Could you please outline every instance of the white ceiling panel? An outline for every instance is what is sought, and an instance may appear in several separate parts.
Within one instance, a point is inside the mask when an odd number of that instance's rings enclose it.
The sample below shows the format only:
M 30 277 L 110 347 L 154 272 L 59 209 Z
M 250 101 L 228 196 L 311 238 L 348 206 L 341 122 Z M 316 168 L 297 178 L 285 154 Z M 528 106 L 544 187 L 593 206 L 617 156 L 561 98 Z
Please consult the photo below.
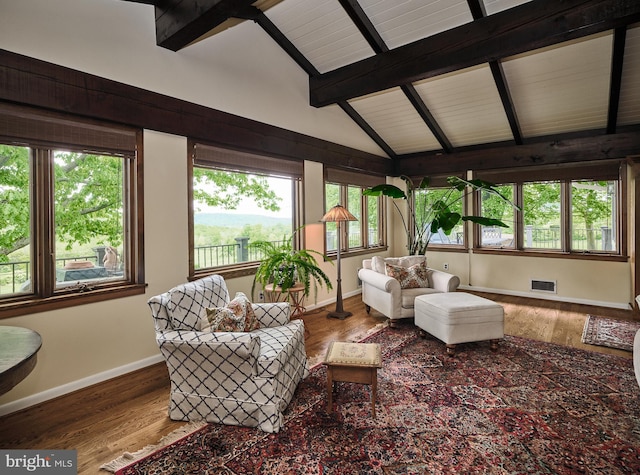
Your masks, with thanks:
M 483 0 L 487 16 L 501 11 L 506 10 L 525 3 L 527 3 L 531 0 Z
M 398 87 L 390 90 L 355 99 L 348 101 L 352 106 L 382 138 L 397 154 L 402 154 L 428 150 L 437 150 L 442 148 L 430 130 L 403 93 Z
M 329 71 L 360 60 L 373 55 L 373 51 L 337 0 L 326 0 L 319 2 L 315 0 L 286 0 L 270 9 L 266 13 L 267 17 L 282 31 L 296 48 L 322 73 Z
M 480 66 L 444 75 L 416 83 L 415 87 L 437 122 L 454 147 L 509 140 L 513 140 L 513 135 L 489 66 L 485 64 Z
M 378 0 L 358 0 L 361 6 L 386 44 L 391 49 L 425 38 L 472 21 L 472 16 L 466 0 L 420 0 L 400 1 Z
M 606 126 L 608 106 L 612 44 L 613 35 L 609 32 L 580 40 L 563 43 L 559 45 L 508 58 L 503 63 L 504 73 L 512 95 L 523 136 L 529 137 L 601 128 Z
M 627 125 L 640 123 L 640 24 L 636 24 L 633 28 L 628 28 L 625 45 L 625 51 L 622 75 L 619 112 L 618 117 L 618 125 Z

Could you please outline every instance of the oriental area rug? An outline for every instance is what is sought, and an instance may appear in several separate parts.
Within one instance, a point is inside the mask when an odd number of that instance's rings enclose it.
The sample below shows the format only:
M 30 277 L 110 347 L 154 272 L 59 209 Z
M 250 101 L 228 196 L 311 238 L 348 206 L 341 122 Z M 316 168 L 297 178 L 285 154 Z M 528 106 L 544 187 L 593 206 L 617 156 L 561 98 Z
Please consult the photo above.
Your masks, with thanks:
M 585 324 L 582 336 L 582 342 L 588 344 L 608 347 L 631 351 L 633 350 L 633 343 L 636 332 L 640 329 L 640 322 L 627 321 L 617 320 L 588 314 Z
M 488 342 L 459 344 L 455 357 L 446 357 L 444 344 L 432 337 L 421 338 L 412 324 L 397 328 L 386 328 L 366 338 L 366 342 L 381 344 L 383 368 L 378 371 L 377 419 L 371 417 L 368 386 L 339 382 L 332 413 L 326 413 L 326 368 L 318 364 L 300 385 L 286 412 L 286 426 L 279 433 L 267 434 L 256 429 L 207 424 L 167 445 L 122 468 L 110 467 L 119 475 L 148 474 L 205 474 L 212 475 L 267 474 L 544 474 L 640 474 L 640 393 L 630 359 L 507 336 L 500 344 L 498 352 L 491 353 Z

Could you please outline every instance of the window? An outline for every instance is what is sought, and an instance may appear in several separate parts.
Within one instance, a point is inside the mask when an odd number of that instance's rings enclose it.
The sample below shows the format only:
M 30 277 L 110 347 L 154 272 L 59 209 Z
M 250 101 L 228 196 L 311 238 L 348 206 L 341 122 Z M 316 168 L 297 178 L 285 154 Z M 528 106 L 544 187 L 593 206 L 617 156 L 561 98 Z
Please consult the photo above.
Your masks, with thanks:
M 26 108 L 0 104 L 0 201 L 4 202 L 0 210 L 0 313 L 8 316 L 43 310 L 55 298 L 56 306 L 69 305 L 113 297 L 114 291 L 127 294 L 144 292 L 142 270 L 138 261 L 141 249 L 141 202 L 136 185 L 141 168 L 141 159 L 135 155 L 140 134 L 135 130 Z
M 516 217 L 512 206 L 494 194 L 481 190 L 480 192 L 481 208 L 480 216 L 497 219 L 508 225 L 508 228 L 500 227 L 496 227 L 480 226 L 480 234 L 479 239 L 480 245 L 484 247 L 505 248 L 513 248 L 515 245 L 515 235 Z M 511 185 L 502 185 L 496 187 L 497 191 L 512 202 L 514 198 L 514 187 Z
M 434 247 L 442 246 L 449 247 L 456 246 L 463 247 L 465 242 L 464 225 L 462 221 L 455 226 L 448 235 L 442 228 L 433 233 L 430 231 L 432 222 L 434 218 L 433 211 L 441 204 L 446 204 L 451 212 L 456 212 L 461 215 L 465 215 L 464 191 L 455 189 L 451 187 L 446 187 L 446 177 L 429 177 L 429 188 L 417 188 L 414 193 L 416 221 L 415 226 L 423 226 L 425 230 L 424 237 L 429 240 L 429 246 Z M 419 184 L 421 179 L 416 178 L 412 181 Z
M 190 242 L 190 273 L 192 277 L 210 274 L 213 268 L 217 272 L 234 272 L 240 275 L 249 274 L 261 257 L 257 250 L 250 246 L 251 242 L 258 240 L 272 241 L 276 243 L 293 237 L 295 246 L 300 247 L 301 233 L 294 232 L 302 222 L 300 214 L 301 208 L 303 163 L 278 159 L 225 149 L 205 144 L 192 142 L 189 147 L 192 151 L 190 191 L 192 195 Z
M 483 227 L 478 240 L 480 247 L 508 248 L 527 250 L 596 255 L 621 255 L 624 247 L 624 237 L 621 205 L 624 201 L 624 190 L 626 169 L 622 161 L 603 161 L 595 164 L 567 165 L 562 168 L 512 171 L 506 172 L 482 172 L 478 177 L 494 183 L 509 183 L 499 187 L 502 193 L 523 208 L 521 212 L 514 212 L 512 207 L 497 207 L 498 200 L 494 200 L 489 196 L 481 195 L 479 200 L 482 215 L 500 219 L 509 224 L 509 228 L 498 228 L 490 231 Z
M 382 216 L 382 197 L 368 197 L 362 195 L 363 189 L 376 185 L 381 181 L 380 177 L 373 177 L 328 167 L 325 171 L 325 212 L 337 204 L 342 204 L 356 217 L 358 221 L 351 221 L 339 228 L 342 234 L 343 251 L 352 251 L 385 246 L 386 242 Z M 336 223 L 328 222 L 325 225 L 325 240 L 327 252 L 336 251 L 338 244 L 337 228 Z

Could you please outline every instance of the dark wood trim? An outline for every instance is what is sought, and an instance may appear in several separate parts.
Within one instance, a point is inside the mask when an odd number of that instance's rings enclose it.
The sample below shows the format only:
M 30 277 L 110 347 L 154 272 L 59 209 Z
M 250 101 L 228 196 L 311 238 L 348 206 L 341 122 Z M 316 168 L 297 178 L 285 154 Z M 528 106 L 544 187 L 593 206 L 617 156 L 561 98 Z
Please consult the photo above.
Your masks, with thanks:
M 374 56 L 329 72 L 310 78 L 310 96 L 312 105 L 318 107 L 406 84 L 536 49 L 583 37 L 640 21 L 640 3 L 636 0 L 533 0 L 526 3 Z
M 370 174 L 384 176 L 392 173 L 392 162 L 386 158 L 320 139 L 139 88 L 0 49 L 0 76 L 3 86 L 0 90 L 0 100 L 35 106 L 118 123 L 198 139 L 224 147 L 292 160 L 309 160 L 336 167 L 363 171 Z
M 455 173 L 468 170 L 482 170 L 545 165 L 551 165 L 617 158 L 622 158 L 632 155 L 637 155 L 640 150 L 640 127 L 636 127 L 631 131 L 616 134 L 562 139 L 549 138 L 536 143 L 521 145 L 498 145 L 491 147 L 456 152 L 449 155 L 437 154 L 412 155 L 411 157 L 401 156 L 397 159 L 399 173 L 409 176 L 419 176 Z

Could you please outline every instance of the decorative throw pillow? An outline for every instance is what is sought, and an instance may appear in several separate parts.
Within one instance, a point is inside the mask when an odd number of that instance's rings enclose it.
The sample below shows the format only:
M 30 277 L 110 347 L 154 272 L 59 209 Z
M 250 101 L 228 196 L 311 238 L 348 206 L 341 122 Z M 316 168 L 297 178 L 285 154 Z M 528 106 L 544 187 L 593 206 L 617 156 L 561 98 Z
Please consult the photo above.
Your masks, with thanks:
M 201 331 L 215 331 L 246 332 L 261 328 L 250 301 L 243 292 L 238 292 L 233 300 L 228 303 L 226 307 L 221 307 L 207 308 L 207 319 L 203 323 Z
M 419 288 L 430 287 L 429 283 L 428 270 L 425 261 L 409 267 L 398 266 L 386 263 L 386 274 L 398 280 L 402 289 Z
M 256 316 L 251 303 L 247 296 L 242 292 L 237 292 L 232 302 L 230 302 L 229 307 L 234 302 L 238 302 L 238 304 L 243 306 L 245 317 L 245 326 L 244 331 L 249 332 L 260 328 L 260 324 Z
M 206 308 L 207 317 L 207 321 L 202 324 L 202 331 L 221 332 L 244 332 L 245 324 L 246 319 L 244 313 L 237 315 L 232 309 L 225 307 Z

